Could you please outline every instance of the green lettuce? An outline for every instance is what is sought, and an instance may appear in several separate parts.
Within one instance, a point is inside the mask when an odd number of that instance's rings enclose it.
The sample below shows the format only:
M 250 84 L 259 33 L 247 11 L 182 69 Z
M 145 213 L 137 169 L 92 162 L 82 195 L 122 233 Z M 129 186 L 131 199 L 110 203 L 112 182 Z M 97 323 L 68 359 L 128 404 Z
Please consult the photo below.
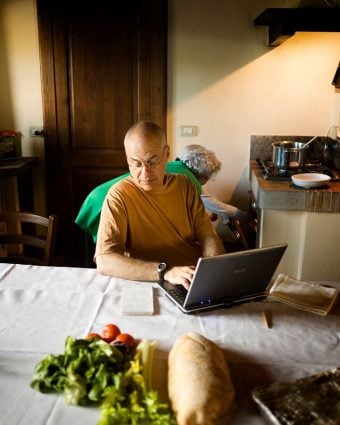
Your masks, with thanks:
M 159 425 L 171 425 L 176 423 L 172 412 L 167 403 L 159 403 L 157 392 L 152 390 L 151 379 L 153 357 L 156 342 L 143 339 L 138 345 L 134 354 L 128 353 L 123 353 L 117 348 L 99 339 L 76 339 L 70 336 L 66 340 L 63 354 L 59 355 L 49 354 L 36 365 L 31 384 L 32 388 L 43 393 L 57 392 L 62 393 L 66 404 L 83 406 L 96 405 L 100 407 L 101 417 L 97 425 L 113 425 L 117 424 L 138 425 L 146 424 Z

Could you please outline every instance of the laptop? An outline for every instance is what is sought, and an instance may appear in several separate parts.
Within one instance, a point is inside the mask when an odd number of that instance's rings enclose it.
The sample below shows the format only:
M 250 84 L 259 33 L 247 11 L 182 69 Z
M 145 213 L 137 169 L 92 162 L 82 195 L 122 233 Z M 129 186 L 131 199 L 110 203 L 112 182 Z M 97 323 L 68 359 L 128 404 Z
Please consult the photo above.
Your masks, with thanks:
M 287 243 L 273 246 L 236 252 L 210 257 L 202 257 L 198 261 L 191 284 L 188 291 L 181 285 L 175 285 L 166 281 L 158 283 L 160 288 L 170 300 L 174 302 L 182 312 L 189 313 L 222 308 L 227 308 L 240 303 L 262 299 L 266 297 L 266 291 L 277 267 L 287 247 Z

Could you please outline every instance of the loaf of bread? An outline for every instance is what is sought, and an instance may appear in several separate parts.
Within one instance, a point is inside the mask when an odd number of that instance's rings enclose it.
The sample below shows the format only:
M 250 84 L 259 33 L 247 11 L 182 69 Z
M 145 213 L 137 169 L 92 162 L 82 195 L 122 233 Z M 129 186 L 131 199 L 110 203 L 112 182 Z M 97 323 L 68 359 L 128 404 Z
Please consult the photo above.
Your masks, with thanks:
M 169 354 L 168 385 L 169 398 L 177 420 L 178 425 L 222 425 L 227 424 L 231 414 L 235 396 L 235 392 L 227 364 L 222 351 L 215 343 L 196 333 L 188 333 L 179 337 L 172 348 Z

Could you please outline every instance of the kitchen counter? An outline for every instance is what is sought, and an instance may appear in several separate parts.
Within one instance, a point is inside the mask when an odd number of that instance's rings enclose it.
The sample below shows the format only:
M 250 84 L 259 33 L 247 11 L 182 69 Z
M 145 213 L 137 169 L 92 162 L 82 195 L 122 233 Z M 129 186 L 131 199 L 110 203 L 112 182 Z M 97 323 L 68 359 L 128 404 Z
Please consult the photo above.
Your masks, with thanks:
M 262 209 L 285 210 L 292 210 L 312 212 L 331 213 L 340 213 L 340 181 L 330 181 L 327 186 L 320 188 L 305 189 L 295 186 L 292 182 L 282 181 L 270 181 L 263 178 L 260 173 L 260 168 L 255 160 L 250 160 L 250 178 L 252 193 L 257 203 L 257 207 Z
M 252 196 L 258 219 L 256 245 L 261 247 L 284 243 L 289 244 L 286 252 L 275 273 L 287 274 L 297 279 L 314 280 L 339 280 L 340 270 L 339 254 L 335 248 L 340 238 L 340 181 L 330 181 L 328 185 L 323 187 L 308 189 L 301 188 L 288 181 L 275 181 L 265 180 L 260 173 L 260 168 L 256 161 L 257 158 L 266 161 L 271 160 L 273 142 L 287 140 L 292 140 L 306 142 L 312 137 L 306 136 L 280 136 L 256 135 L 251 137 L 249 172 Z M 313 154 L 317 155 L 322 150 L 316 142 L 313 148 Z M 314 159 L 318 159 L 316 155 Z

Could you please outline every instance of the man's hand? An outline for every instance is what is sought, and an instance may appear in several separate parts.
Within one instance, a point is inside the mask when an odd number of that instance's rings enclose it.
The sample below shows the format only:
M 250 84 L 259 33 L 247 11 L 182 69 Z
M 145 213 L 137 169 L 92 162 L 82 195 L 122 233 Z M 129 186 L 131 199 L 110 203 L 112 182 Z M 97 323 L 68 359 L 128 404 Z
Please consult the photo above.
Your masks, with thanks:
M 195 268 L 194 266 L 177 266 L 171 268 L 165 272 L 164 277 L 165 280 L 173 284 L 180 284 L 182 285 L 188 290 L 192 280 L 194 274 Z

